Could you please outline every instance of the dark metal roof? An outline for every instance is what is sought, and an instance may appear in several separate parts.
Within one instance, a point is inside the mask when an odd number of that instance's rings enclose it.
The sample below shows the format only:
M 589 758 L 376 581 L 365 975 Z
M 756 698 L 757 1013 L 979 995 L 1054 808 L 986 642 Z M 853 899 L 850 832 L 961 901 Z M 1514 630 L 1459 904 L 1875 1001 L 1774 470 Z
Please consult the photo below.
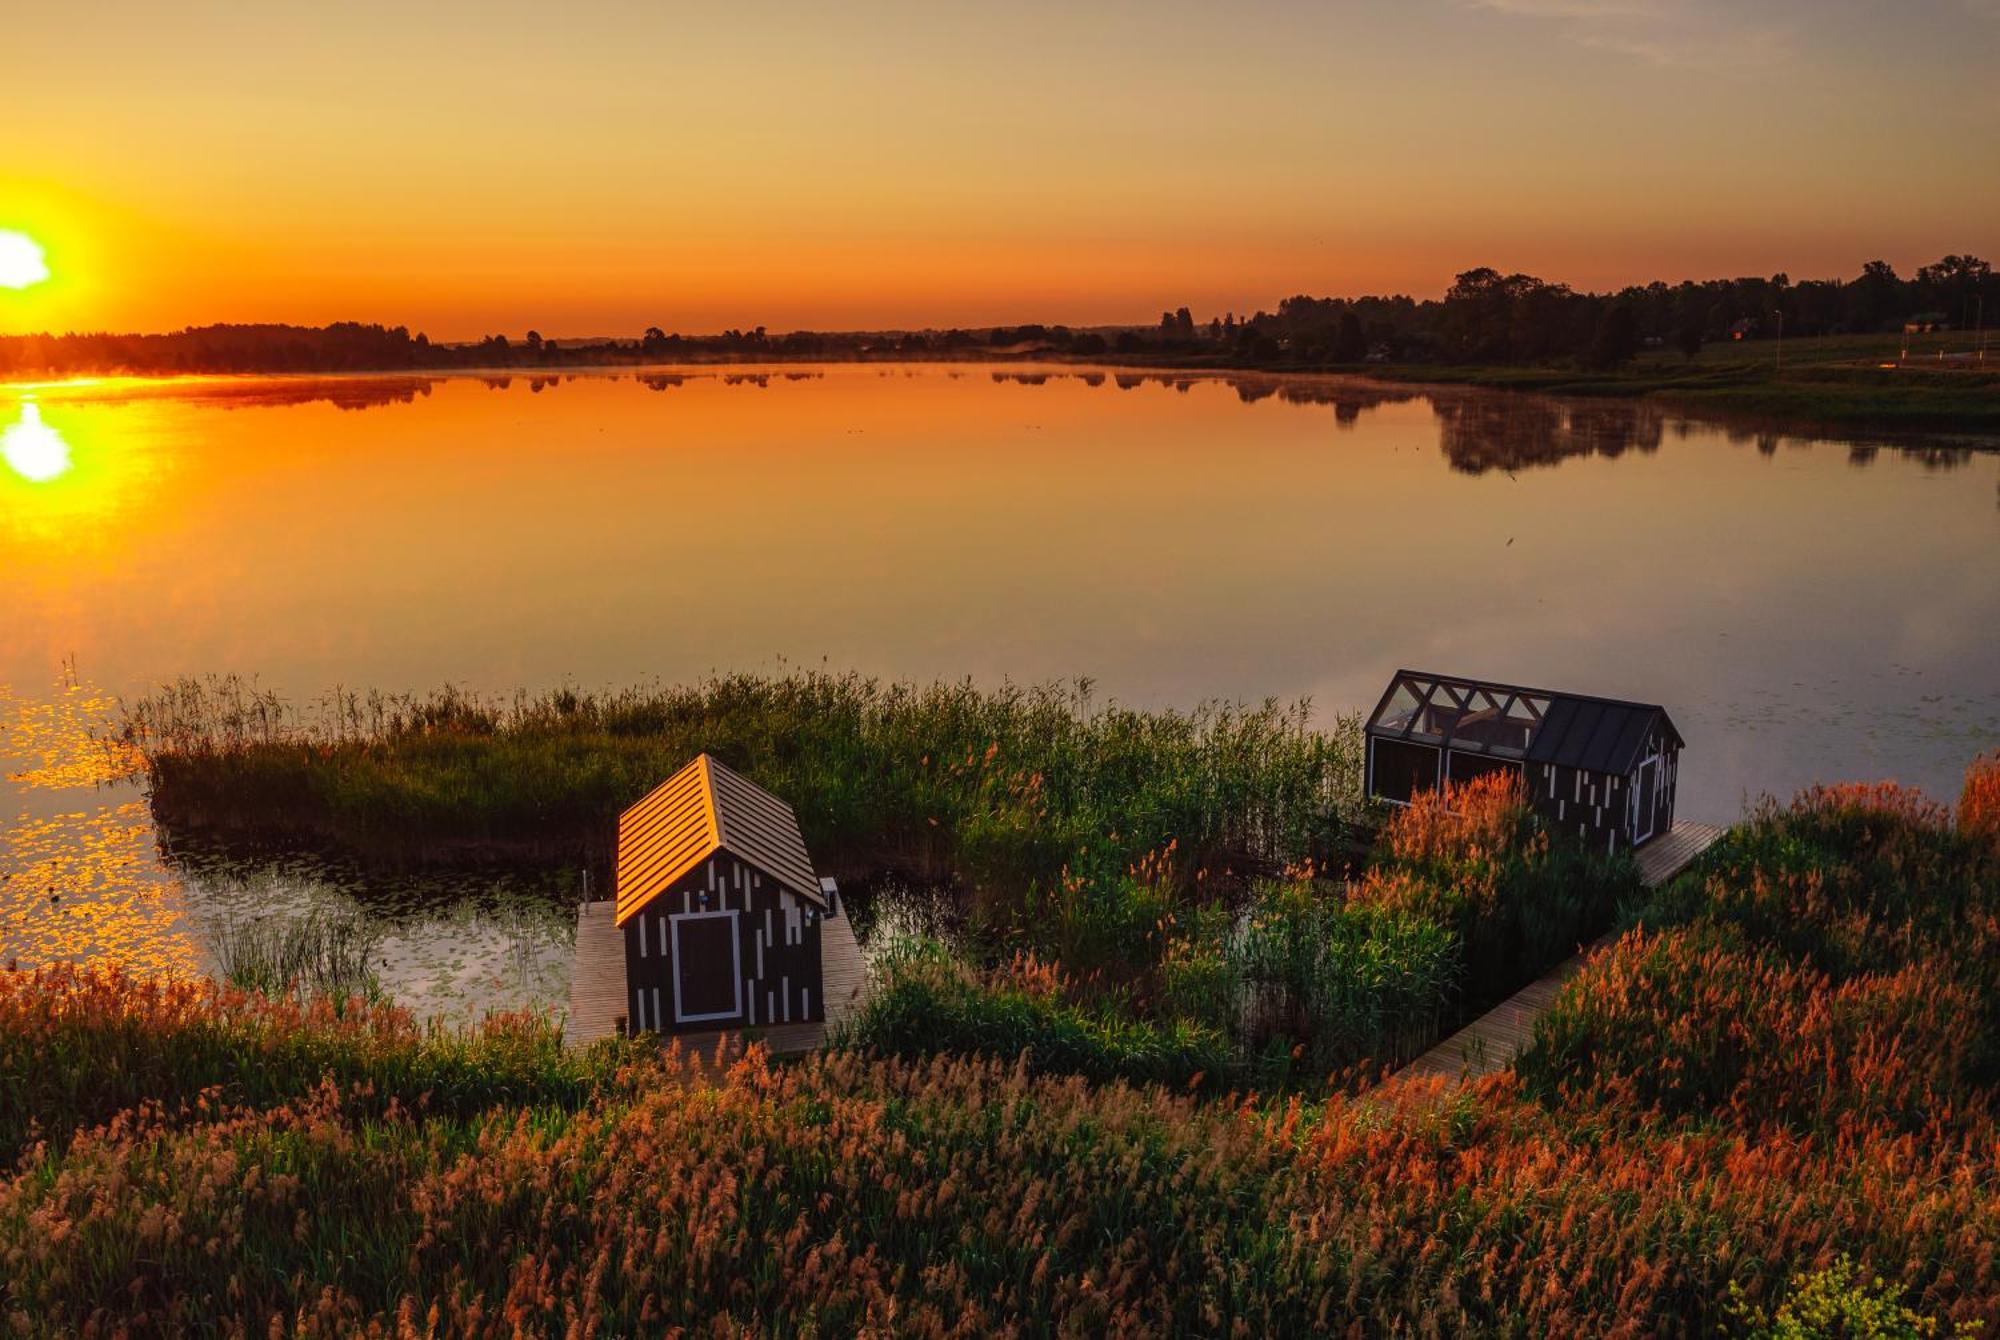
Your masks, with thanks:
M 1639 762 L 1639 752 L 1657 722 L 1677 748 L 1685 743 L 1662 706 L 1414 671 L 1400 669 L 1369 719 L 1368 733 L 1383 738 L 1412 739 L 1458 750 L 1616 774 L 1628 773 Z

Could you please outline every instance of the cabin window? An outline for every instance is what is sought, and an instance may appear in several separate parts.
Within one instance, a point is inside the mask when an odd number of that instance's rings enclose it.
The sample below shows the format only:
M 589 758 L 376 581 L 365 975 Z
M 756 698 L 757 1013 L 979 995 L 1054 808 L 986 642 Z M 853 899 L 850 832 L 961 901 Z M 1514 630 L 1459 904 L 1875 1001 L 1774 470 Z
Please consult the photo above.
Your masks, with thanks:
M 1522 774 L 1522 765 L 1517 761 L 1484 755 L 1468 753 L 1454 749 L 1449 751 L 1448 766 L 1448 779 L 1455 784 L 1463 784 L 1491 773 L 1506 773 L 1518 776 Z
M 1436 789 L 1439 779 L 1439 751 L 1435 747 L 1402 741 L 1377 739 L 1374 743 L 1370 794 L 1379 799 L 1407 803 L 1418 790 Z
M 1422 700 L 1409 684 L 1399 680 L 1386 700 L 1378 711 L 1372 724 L 1378 729 L 1386 732 L 1403 733 L 1411 723 Z

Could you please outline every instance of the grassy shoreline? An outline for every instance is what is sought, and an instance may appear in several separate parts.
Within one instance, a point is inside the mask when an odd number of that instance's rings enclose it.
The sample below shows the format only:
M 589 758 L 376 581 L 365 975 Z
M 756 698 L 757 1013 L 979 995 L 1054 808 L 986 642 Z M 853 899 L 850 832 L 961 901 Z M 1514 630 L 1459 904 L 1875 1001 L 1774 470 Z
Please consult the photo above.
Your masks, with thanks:
M 1651 349 L 1624 367 L 1604 372 L 1570 364 L 1328 363 L 1283 354 L 1261 359 L 1230 351 L 1197 354 L 1175 351 L 1083 355 L 1039 347 L 876 353 L 843 357 L 804 354 L 706 355 L 659 363 L 552 362 L 535 366 L 447 366 L 313 373 L 135 374 L 130 383 L 152 385 L 186 381 L 259 379 L 280 382 L 359 378 L 533 377 L 641 373 L 649 369 L 906 363 L 1077 368 L 1137 372 L 1349 377 L 1395 387 L 1456 387 L 1591 399 L 1639 400 L 1687 414 L 1761 430 L 1799 435 L 1860 436 L 1865 443 L 1944 440 L 1981 449 L 2000 449 L 2000 348 L 1986 365 L 1935 359 L 1938 349 L 1960 349 L 1964 335 L 1913 337 L 1908 361 L 1899 335 L 1821 337 L 1786 341 L 1781 373 L 1773 340 L 1710 345 L 1693 358 Z

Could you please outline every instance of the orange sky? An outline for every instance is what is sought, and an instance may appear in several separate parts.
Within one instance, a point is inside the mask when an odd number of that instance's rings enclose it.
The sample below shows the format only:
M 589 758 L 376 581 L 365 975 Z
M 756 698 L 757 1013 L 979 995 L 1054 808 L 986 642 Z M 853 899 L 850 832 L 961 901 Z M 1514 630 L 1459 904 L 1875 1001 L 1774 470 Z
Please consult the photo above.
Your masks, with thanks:
M 55 280 L 0 297 L 0 329 L 170 328 L 208 320 L 385 320 L 453 339 L 537 327 L 547 334 L 635 333 L 648 323 L 681 330 L 1147 320 L 1167 304 L 1244 312 L 1292 292 L 1441 291 L 1456 270 L 1485 263 L 1590 286 L 1715 274 L 1847 275 L 1878 255 L 1907 270 L 1946 251 L 2000 251 L 2000 142 L 1991 87 L 2000 38 L 1996 0 L 1927 0 L 1890 10 L 1852 0 L 1727 5 L 1695 0 L 1419 0 L 1403 4 L 640 4 L 272 3 L 43 5 L 9 18 L 0 165 L 0 227 L 27 230 L 46 245 Z

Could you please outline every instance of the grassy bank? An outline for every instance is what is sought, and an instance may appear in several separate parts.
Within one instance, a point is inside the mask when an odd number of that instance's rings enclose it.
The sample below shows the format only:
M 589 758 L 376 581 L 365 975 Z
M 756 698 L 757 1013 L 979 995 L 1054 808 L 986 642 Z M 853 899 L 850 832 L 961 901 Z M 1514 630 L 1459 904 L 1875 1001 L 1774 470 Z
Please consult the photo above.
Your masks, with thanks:
M 0 1310 L 21 1334 L 612 1335 L 688 1330 L 785 1334 L 1290 1334 L 1975 1335 L 2000 1323 L 2000 1128 L 1991 1061 L 2000 937 L 2000 758 L 1973 772 L 1956 815 L 1893 788 L 1830 788 L 1760 812 L 1648 909 L 1645 922 L 1572 982 L 1520 1067 L 1451 1091 L 1430 1080 L 1281 1103 L 1034 1071 L 1031 1061 L 966 1057 L 955 1034 L 920 1059 L 837 1049 L 777 1067 L 754 1055 L 717 1076 L 633 1045 L 563 1058 L 549 1023 L 524 1019 L 468 1036 L 420 1033 L 393 1012 L 266 1003 L 215 987 L 151 988 L 83 971 L 0 975 L 0 1108 L 16 1165 L 0 1184 Z M 1401 888 L 1426 870 L 1503 888 L 1498 811 L 1469 820 L 1438 815 L 1384 843 L 1376 869 Z M 1048 967 L 1016 963 L 1016 1032 L 1059 1028 L 1080 1053 L 1146 1059 L 1179 1080 L 1156 1035 L 1100 1026 Z M 1507 943 L 1561 908 L 1526 916 L 1492 908 L 1459 924 Z

